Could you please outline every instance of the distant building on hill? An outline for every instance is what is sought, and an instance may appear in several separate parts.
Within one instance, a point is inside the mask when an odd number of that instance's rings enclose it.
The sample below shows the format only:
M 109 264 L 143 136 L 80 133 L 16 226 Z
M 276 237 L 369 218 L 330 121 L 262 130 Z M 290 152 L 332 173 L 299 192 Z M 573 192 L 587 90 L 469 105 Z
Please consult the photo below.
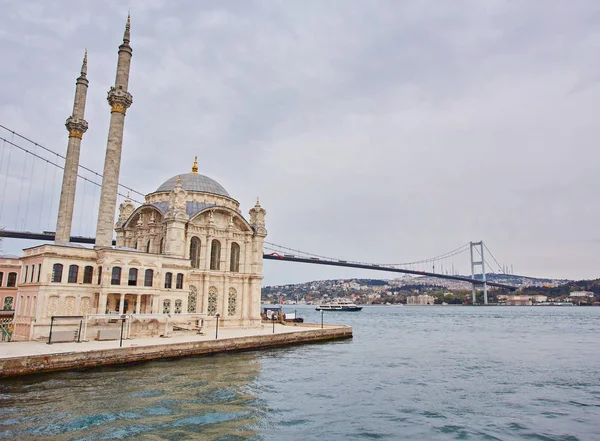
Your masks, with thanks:
M 594 297 L 594 293 L 590 291 L 572 291 L 574 292 L 570 292 L 569 297 L 581 297 L 592 298 Z
M 434 297 L 430 295 L 423 294 L 423 295 L 412 296 L 408 296 L 407 299 L 407 305 L 434 305 Z
M 513 306 L 527 306 L 532 305 L 532 303 L 531 296 L 521 295 L 509 295 L 506 301 L 506 305 Z

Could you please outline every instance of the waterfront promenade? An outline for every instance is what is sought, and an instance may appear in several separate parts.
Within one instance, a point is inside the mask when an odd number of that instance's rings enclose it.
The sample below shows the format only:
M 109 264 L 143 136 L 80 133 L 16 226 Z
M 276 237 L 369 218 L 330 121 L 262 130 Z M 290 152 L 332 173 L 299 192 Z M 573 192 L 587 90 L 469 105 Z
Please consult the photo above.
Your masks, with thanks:
M 164 358 L 172 358 L 188 356 L 257 349 L 347 338 L 352 338 L 352 327 L 340 325 L 326 325 L 322 328 L 316 324 L 265 324 L 259 328 L 224 328 L 218 330 L 218 338 L 215 339 L 216 329 L 205 329 L 202 334 L 189 333 L 166 338 L 142 338 L 123 340 L 121 348 L 119 340 L 103 341 L 94 341 L 49 344 L 39 341 L 3 343 L 0 347 L 0 377 L 4 377 L 62 370 L 89 368 L 103 365 L 127 363 Z

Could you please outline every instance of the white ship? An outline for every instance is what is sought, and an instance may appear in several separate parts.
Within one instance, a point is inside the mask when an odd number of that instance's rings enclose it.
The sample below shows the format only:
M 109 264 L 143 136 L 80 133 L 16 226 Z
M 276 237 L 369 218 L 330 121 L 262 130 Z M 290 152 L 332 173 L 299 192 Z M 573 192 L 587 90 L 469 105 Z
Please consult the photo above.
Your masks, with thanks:
M 359 311 L 363 308 L 355 304 L 352 301 L 344 299 L 337 299 L 329 303 L 318 305 L 316 309 L 318 311 L 343 311 L 354 312 Z

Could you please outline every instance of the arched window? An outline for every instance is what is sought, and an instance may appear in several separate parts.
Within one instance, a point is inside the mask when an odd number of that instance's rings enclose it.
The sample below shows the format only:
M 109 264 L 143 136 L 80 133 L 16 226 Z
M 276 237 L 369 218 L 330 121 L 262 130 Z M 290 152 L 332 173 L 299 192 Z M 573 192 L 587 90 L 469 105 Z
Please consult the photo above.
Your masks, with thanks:
M 35 267 L 32 263 L 31 268 L 30 279 L 30 283 L 33 283 L 35 268 Z
M 150 240 L 148 240 L 146 246 L 145 252 L 148 253 L 150 253 Z
M 0 272 L 0 286 L 2 286 L 4 278 L 4 273 L 2 272 Z
M 164 238 L 161 238 L 160 243 L 159 254 L 163 254 L 164 250 Z
M 183 289 L 183 275 L 182 273 L 178 273 L 176 279 L 176 289 Z
M 145 271 L 144 282 L 144 286 L 147 287 L 152 287 L 153 283 L 153 270 L 151 269 L 146 269 Z
M 196 237 L 192 237 L 190 245 L 190 259 L 192 268 L 199 268 L 200 266 L 200 247 L 201 243 L 199 239 Z
M 77 283 L 78 271 L 78 266 L 76 265 L 71 265 L 69 266 L 68 279 L 68 283 Z
M 210 269 L 213 270 L 219 270 L 220 268 L 221 243 L 217 240 L 213 239 L 211 246 L 211 254 Z
M 3 310 L 6 311 L 11 311 L 13 310 L 14 298 L 12 297 L 5 297 L 3 306 Z
M 113 267 L 112 271 L 111 280 L 111 285 L 120 285 L 121 273 L 121 267 Z
M 231 246 L 230 270 L 232 272 L 239 272 L 240 254 L 240 247 L 237 243 L 233 242 Z
M 165 275 L 165 282 L 164 287 L 167 288 L 172 288 L 172 274 L 171 272 L 167 272 Z
M 41 282 L 40 281 L 41 269 L 41 262 L 39 265 L 38 263 L 37 279 L 37 283 Z
M 217 298 L 218 292 L 216 287 L 212 286 L 210 288 L 209 286 L 208 296 L 207 315 L 212 316 L 216 315 L 217 309 Z
M 137 286 L 138 270 L 137 268 L 130 268 L 129 272 L 128 285 L 129 286 Z
M 101 285 L 102 281 L 102 267 L 100 267 L 102 266 L 98 267 L 98 279 L 97 284 L 100 285 Z
M 168 299 L 167 299 L 163 301 L 163 314 L 169 314 L 170 312 L 171 301 Z
M 190 313 L 194 313 L 196 312 L 197 304 L 197 290 L 195 286 L 190 286 L 190 291 L 188 295 L 188 308 L 187 312 Z
M 181 314 L 182 310 L 182 300 L 178 299 L 176 301 L 175 299 L 175 304 L 174 313 L 177 314 Z
M 228 304 L 228 316 L 232 316 L 236 314 L 237 292 L 235 288 L 231 287 L 230 289 L 229 287 Z
M 53 265 L 52 280 L 52 282 L 60 283 L 62 279 L 62 277 L 63 265 L 58 263 Z M 10 273 L 9 275 L 9 282 L 10 280 Z
M 24 267 L 25 270 L 23 279 L 23 283 L 26 283 L 27 281 L 28 270 L 28 266 L 26 264 Z
M 90 284 L 92 283 L 93 273 L 93 267 L 91 266 L 85 266 L 84 270 L 83 281 L 84 284 Z
M 135 244 L 134 248 L 137 249 L 138 249 L 138 241 L 136 241 Z

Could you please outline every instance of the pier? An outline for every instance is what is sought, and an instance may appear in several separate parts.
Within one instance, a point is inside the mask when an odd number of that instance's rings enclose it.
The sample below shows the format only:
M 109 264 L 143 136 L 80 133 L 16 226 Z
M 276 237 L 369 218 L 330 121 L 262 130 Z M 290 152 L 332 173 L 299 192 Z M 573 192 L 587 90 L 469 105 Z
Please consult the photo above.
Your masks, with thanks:
M 124 364 L 152 360 L 262 349 L 300 344 L 352 338 L 352 328 L 344 325 L 288 324 L 277 323 L 273 325 L 266 324 L 260 328 L 247 329 L 235 328 L 221 328 L 217 339 L 214 330 L 207 330 L 203 335 L 189 334 L 167 338 L 146 338 L 125 340 L 121 348 L 118 341 L 96 341 L 47 344 L 47 342 L 35 341 L 3 344 L 0 356 L 0 378 L 57 371 L 85 369 L 107 365 Z

